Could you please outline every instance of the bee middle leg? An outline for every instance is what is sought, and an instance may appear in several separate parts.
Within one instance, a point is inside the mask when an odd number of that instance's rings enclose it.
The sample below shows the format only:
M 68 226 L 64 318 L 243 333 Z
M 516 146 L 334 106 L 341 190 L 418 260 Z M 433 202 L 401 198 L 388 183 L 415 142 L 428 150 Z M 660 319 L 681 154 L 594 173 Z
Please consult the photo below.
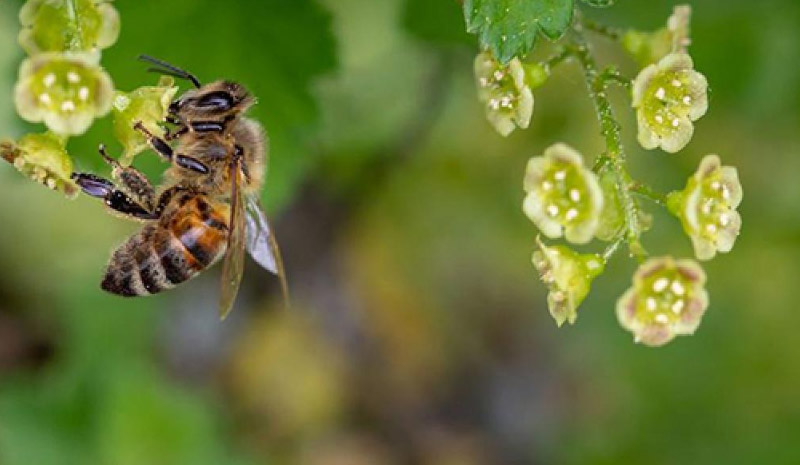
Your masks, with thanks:
M 173 150 L 164 139 L 159 138 L 153 134 L 138 120 L 134 125 L 135 129 L 144 134 L 152 148 L 163 157 L 183 168 L 203 174 L 208 173 L 208 167 L 203 163 L 195 158 L 180 154 L 176 155 Z
M 130 166 L 123 166 L 116 160 L 110 157 L 107 153 L 103 144 L 99 148 L 99 152 L 104 161 L 112 167 L 112 178 L 121 185 L 121 190 L 123 190 L 139 204 L 145 206 L 148 210 L 152 211 L 155 204 L 155 189 L 145 175 L 138 170 Z
M 90 196 L 103 199 L 108 208 L 120 214 L 141 220 L 150 220 L 157 219 L 158 215 L 144 206 L 138 203 L 127 194 L 116 187 L 112 181 L 90 173 L 73 173 L 71 177 L 82 190 L 85 193 Z

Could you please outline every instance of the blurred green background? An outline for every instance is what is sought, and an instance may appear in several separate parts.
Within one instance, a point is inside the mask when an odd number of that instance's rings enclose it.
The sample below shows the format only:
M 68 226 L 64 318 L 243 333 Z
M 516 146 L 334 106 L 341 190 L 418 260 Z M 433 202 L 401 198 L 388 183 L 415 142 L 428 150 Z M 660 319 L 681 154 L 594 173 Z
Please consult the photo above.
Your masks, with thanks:
M 222 324 L 216 316 L 218 268 L 165 295 L 128 301 L 102 293 L 98 284 L 110 251 L 138 227 L 106 214 L 99 202 L 83 197 L 71 202 L 23 178 L 10 166 L 0 166 L 0 465 L 96 464 L 121 465 L 193 464 L 424 465 L 555 464 L 800 463 L 800 342 L 796 336 L 800 246 L 800 6 L 796 0 L 694 0 L 692 56 L 711 84 L 711 106 L 690 145 L 678 155 L 642 151 L 635 142 L 635 122 L 621 93 L 614 94 L 634 174 L 663 190 L 681 187 L 704 154 L 714 152 L 738 168 L 745 190 L 743 231 L 733 252 L 706 264 L 712 303 L 697 334 L 656 350 L 636 345 L 615 320 L 613 303 L 629 284 L 634 263 L 618 254 L 595 284 L 575 327 L 556 328 L 545 306 L 545 291 L 529 261 L 537 231 L 521 212 L 521 180 L 526 160 L 556 141 L 566 141 L 588 155 L 601 150 L 597 127 L 578 68 L 567 64 L 537 93 L 532 129 L 502 139 L 490 128 L 476 99 L 470 68 L 478 46 L 464 34 L 460 6 L 455 0 L 385 0 L 119 1 L 122 37 L 102 58 L 120 90 L 156 82 L 134 58 L 144 52 L 186 67 L 207 81 L 221 76 L 241 81 L 260 98 L 253 114 L 268 128 L 272 143 L 270 176 L 265 195 L 286 258 L 296 309 L 283 311 L 274 278 L 249 263 L 235 312 Z M 18 136 L 31 129 L 15 116 L 11 95 L 22 53 L 16 44 L 18 0 L 0 1 L 0 136 Z M 607 24 L 649 29 L 662 26 L 673 6 L 669 1 L 620 1 L 614 8 L 589 13 Z M 691 249 L 676 220 L 659 211 L 644 244 L 655 254 L 690 255 Z M 80 169 L 107 173 L 95 151 L 98 142 L 112 142 L 109 120 L 69 143 Z M 597 38 L 598 54 L 633 76 L 635 68 L 612 44 Z M 145 153 L 136 162 L 155 178 L 164 165 Z

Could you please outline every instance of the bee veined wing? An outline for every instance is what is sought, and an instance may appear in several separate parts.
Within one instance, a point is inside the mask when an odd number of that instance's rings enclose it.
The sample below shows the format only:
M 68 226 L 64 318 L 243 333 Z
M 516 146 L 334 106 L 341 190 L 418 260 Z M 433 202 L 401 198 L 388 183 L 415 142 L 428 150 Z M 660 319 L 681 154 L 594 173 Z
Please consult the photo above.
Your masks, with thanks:
M 238 163 L 233 163 L 231 171 L 232 185 L 228 243 L 223 265 L 219 310 L 221 319 L 225 319 L 232 309 L 240 286 L 244 267 L 245 237 L 246 233 L 244 203 L 239 183 L 239 172 Z
M 255 261 L 262 267 L 278 276 L 285 303 L 289 307 L 289 290 L 286 275 L 277 241 L 271 231 L 266 215 L 263 210 L 257 196 L 248 196 L 246 200 L 247 242 L 247 250 Z
M 255 261 L 261 266 L 274 274 L 278 274 L 278 262 L 273 245 L 274 241 L 266 216 L 257 197 L 253 196 L 249 196 L 246 200 L 246 208 L 247 212 L 246 219 L 247 225 L 246 246 L 247 250 Z

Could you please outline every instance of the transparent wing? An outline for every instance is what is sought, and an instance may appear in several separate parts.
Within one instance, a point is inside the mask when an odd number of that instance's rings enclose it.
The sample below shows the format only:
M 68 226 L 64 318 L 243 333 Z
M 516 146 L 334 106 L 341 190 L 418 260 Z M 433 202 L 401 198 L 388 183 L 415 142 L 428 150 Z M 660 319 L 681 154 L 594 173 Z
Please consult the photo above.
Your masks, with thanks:
M 264 268 L 274 274 L 278 274 L 277 261 L 271 242 L 272 234 L 265 214 L 257 197 L 253 196 L 247 196 L 246 201 L 247 243 L 247 250 L 253 259 Z
M 220 318 L 225 319 L 232 309 L 239 289 L 243 273 L 246 229 L 245 224 L 244 202 L 240 188 L 240 172 L 238 163 L 231 163 L 231 176 L 232 185 L 228 243 L 224 259 L 221 283 L 221 292 L 219 306 Z
M 269 271 L 277 275 L 280 280 L 283 296 L 287 306 L 289 305 L 289 294 L 287 278 L 284 270 L 281 256 L 277 241 L 272 233 L 266 216 L 257 196 L 248 196 L 246 200 L 247 222 L 247 250 L 257 263 Z

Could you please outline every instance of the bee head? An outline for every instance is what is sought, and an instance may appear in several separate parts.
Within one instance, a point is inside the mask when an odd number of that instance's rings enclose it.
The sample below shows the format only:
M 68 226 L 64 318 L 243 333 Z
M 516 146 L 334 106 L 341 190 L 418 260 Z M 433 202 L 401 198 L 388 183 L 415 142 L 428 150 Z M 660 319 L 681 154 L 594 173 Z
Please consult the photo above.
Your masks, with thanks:
M 249 92 L 240 84 L 230 81 L 217 81 L 188 91 L 179 98 L 170 104 L 169 109 L 170 114 L 192 117 L 189 119 L 222 119 L 246 110 L 255 102 Z

